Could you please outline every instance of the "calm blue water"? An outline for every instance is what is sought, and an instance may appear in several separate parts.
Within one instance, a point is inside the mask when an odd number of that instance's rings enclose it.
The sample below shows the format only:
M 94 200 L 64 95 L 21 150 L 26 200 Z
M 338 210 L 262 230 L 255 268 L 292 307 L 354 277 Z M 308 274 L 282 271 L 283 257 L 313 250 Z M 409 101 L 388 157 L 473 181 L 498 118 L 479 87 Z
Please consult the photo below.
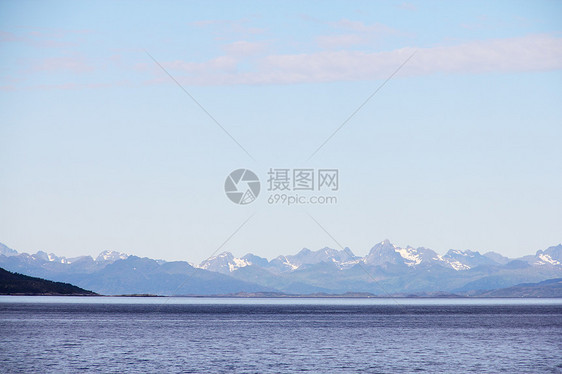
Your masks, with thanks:
M 290 299 L 206 299 L 30 297 L 0 297 L 0 372 L 12 373 L 107 372 L 261 373 L 298 372 L 394 373 L 399 372 L 562 373 L 562 300 L 425 300 Z

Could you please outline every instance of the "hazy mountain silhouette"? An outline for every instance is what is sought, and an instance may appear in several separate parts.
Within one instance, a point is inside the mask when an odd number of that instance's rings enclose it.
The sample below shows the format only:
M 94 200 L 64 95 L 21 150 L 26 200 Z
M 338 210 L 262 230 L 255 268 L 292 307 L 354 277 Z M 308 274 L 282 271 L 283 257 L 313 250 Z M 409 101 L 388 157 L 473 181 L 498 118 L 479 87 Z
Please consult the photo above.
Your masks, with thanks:
M 242 292 L 277 292 L 298 294 L 364 292 L 380 295 L 401 293 L 422 294 L 441 292 L 468 294 L 509 287 L 523 283 L 532 283 L 562 277 L 562 244 L 516 259 L 511 259 L 494 252 L 483 254 L 470 250 L 450 250 L 443 256 L 428 248 L 399 247 L 386 240 L 374 245 L 365 257 L 355 256 L 348 248 L 341 250 L 324 248 L 314 251 L 305 248 L 294 255 L 281 255 L 270 260 L 251 254 L 238 258 L 227 251 L 204 261 L 197 267 L 183 261 L 169 262 L 133 256 L 113 251 L 104 251 L 95 259 L 89 256 L 71 258 L 59 257 L 52 253 L 21 254 L 5 246 L 0 246 L 0 266 L 12 271 L 57 281 L 67 282 L 104 294 L 134 294 L 191 295 L 232 294 Z

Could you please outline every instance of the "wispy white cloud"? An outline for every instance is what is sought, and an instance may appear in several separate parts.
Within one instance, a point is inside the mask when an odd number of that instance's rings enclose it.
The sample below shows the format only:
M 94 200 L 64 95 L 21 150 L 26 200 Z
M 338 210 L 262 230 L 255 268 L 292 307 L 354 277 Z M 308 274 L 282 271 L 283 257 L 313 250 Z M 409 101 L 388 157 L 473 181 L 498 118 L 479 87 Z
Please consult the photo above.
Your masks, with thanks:
M 323 48 L 330 49 L 345 48 L 350 47 L 356 45 L 364 44 L 368 39 L 363 35 L 353 34 L 340 34 L 338 35 L 323 35 L 316 38 L 318 45 Z
M 346 19 L 342 19 L 338 21 L 326 23 L 331 27 L 332 31 L 339 32 L 318 36 L 316 39 L 317 44 L 322 48 L 327 49 L 340 49 L 360 45 L 374 44 L 384 38 L 398 36 L 408 36 L 404 32 L 380 23 L 366 24 L 364 22 Z
M 106 88 L 119 86 L 123 87 L 124 86 L 131 87 L 135 85 L 127 80 L 119 80 L 117 81 L 104 82 L 92 83 L 88 83 L 70 82 L 62 83 L 42 84 L 26 86 L 25 89 L 28 90 L 69 90 L 92 89 Z
M 90 30 L 74 30 L 52 29 L 26 29 L 26 30 L 19 32 L 0 31 L 0 43 L 20 43 L 35 47 L 50 48 L 61 48 L 75 46 L 79 44 L 79 40 L 73 38 L 77 35 L 80 35 L 90 33 Z
M 368 80 L 385 78 L 416 49 L 416 55 L 401 72 L 401 76 L 414 76 L 438 73 L 471 73 L 544 71 L 562 69 L 562 38 L 546 35 L 532 35 L 526 37 L 477 41 L 455 45 L 420 48 L 407 47 L 389 51 L 379 52 L 344 51 L 323 51 L 314 53 L 269 55 L 253 60 L 256 67 L 251 71 L 240 71 L 236 68 L 240 60 L 232 56 L 224 56 L 201 63 L 194 63 L 178 61 L 163 63 L 182 83 L 198 85 L 259 84 L 288 84 L 293 83 Z
M 223 49 L 227 54 L 237 56 L 247 56 L 256 54 L 265 50 L 266 46 L 266 43 L 258 42 L 252 42 L 241 40 L 242 41 L 237 41 L 224 45 Z
M 224 72 L 235 72 L 239 59 L 233 56 L 225 55 L 203 62 L 189 62 L 178 60 L 167 62 L 163 62 L 162 64 L 166 69 L 183 71 L 183 72 L 199 74 L 201 73 Z
M 401 77 L 426 75 L 438 73 L 453 74 L 475 74 L 493 72 L 511 72 L 544 71 L 562 69 L 562 38 L 551 35 L 540 34 L 523 37 L 475 41 L 452 45 L 445 45 L 422 48 L 407 47 L 386 51 L 328 50 L 297 54 L 266 54 L 267 50 L 263 44 L 245 41 L 234 42 L 223 46 L 224 54 L 205 61 L 172 60 L 159 62 L 180 82 L 187 85 L 233 85 L 290 84 L 384 79 L 396 69 L 415 49 L 416 54 L 400 72 Z M 153 84 L 169 83 L 170 79 L 154 63 L 146 62 L 134 65 L 128 61 L 124 62 L 117 56 L 111 56 L 105 65 L 77 56 L 59 56 L 42 59 L 28 69 L 25 82 L 10 81 L 4 76 L 0 86 L 0 90 L 10 90 L 32 84 L 36 77 L 41 79 L 52 73 L 71 73 L 67 80 L 72 81 L 80 74 L 91 84 L 92 70 L 109 69 L 132 69 L 137 71 L 138 82 Z M 86 87 L 78 83 L 52 85 L 52 88 L 77 88 Z M 154 74 L 152 79 L 142 78 L 148 74 Z
M 20 35 L 15 34 L 15 33 L 3 31 L 0 31 L 0 42 L 16 42 L 25 41 L 28 39 L 27 38 Z
M 470 42 L 458 45 L 437 47 L 424 50 L 411 66 L 412 73 L 422 74 L 435 72 L 456 73 L 514 72 L 555 70 L 562 68 L 562 38 L 546 35 L 531 35 L 523 37 Z
M 214 34 L 220 39 L 229 38 L 234 35 L 239 37 L 242 36 L 247 36 L 259 34 L 263 34 L 266 30 L 263 28 L 251 26 L 249 19 L 239 19 L 235 20 L 203 20 L 192 22 L 189 25 L 199 28 L 203 28 L 207 29 L 210 28 L 214 29 Z
M 90 72 L 94 70 L 94 67 L 86 62 L 84 58 L 76 57 L 48 57 L 50 58 L 45 58 L 38 62 L 33 65 L 32 70 L 35 71 L 65 71 L 69 72 L 78 73 Z
M 400 7 L 398 8 L 405 10 L 412 11 L 416 11 L 417 9 L 416 5 L 412 3 L 408 2 L 403 2 L 397 6 Z
M 356 21 L 347 19 L 343 19 L 336 22 L 332 22 L 331 25 L 334 27 L 364 33 L 392 34 L 396 34 L 400 32 L 399 31 L 386 25 L 380 23 L 366 24 L 361 21 Z

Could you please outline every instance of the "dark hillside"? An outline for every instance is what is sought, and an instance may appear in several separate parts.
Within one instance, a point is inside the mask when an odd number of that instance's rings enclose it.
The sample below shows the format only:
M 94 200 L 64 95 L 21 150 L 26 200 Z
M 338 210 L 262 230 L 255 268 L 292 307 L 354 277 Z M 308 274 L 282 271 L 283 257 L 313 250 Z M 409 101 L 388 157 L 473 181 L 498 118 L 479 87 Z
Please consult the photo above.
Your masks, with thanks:
M 10 272 L 0 267 L 0 294 L 3 295 L 96 295 L 96 293 L 78 287 L 67 283 L 49 281 L 43 279 Z

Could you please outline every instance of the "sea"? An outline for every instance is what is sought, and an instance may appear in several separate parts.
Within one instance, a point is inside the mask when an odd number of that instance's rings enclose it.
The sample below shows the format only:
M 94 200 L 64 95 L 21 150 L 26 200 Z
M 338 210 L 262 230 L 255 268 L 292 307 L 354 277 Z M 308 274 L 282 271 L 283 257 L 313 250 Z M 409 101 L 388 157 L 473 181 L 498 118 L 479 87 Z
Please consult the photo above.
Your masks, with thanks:
M 0 296 L 0 373 L 345 373 L 562 373 L 562 299 L 314 299 L 297 299 L 212 298 Z

